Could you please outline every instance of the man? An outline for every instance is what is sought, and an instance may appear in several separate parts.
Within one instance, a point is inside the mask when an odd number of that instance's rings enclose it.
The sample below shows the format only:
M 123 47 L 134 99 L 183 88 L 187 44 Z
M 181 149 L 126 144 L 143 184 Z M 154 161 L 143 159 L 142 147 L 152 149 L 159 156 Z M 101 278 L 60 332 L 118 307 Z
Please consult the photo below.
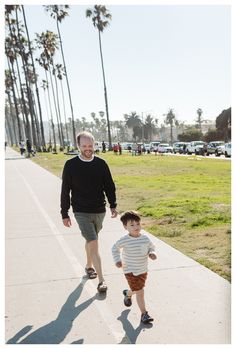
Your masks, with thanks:
M 77 141 L 80 152 L 79 155 L 67 161 L 65 164 L 62 177 L 61 202 L 61 213 L 64 226 L 71 227 L 71 221 L 68 212 L 71 203 L 75 218 L 78 224 L 82 234 L 86 241 L 85 246 L 87 261 L 85 271 L 88 277 L 92 279 L 98 277 L 99 282 L 97 288 L 99 292 L 106 292 L 107 288 L 102 271 L 101 260 L 98 249 L 98 232 L 102 229 L 102 225 L 105 215 L 105 194 L 110 205 L 111 217 L 114 218 L 117 216 L 115 186 L 108 166 L 104 160 L 94 155 L 94 139 L 91 133 L 87 132 L 82 132 L 77 137 Z

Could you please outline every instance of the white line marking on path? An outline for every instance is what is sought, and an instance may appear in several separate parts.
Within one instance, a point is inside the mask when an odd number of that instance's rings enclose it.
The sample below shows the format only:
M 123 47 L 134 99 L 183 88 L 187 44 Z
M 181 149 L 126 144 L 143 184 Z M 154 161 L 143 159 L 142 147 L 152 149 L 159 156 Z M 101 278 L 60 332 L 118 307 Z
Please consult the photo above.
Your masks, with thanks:
M 38 208 L 45 219 L 55 237 L 58 241 L 64 253 L 70 262 L 77 276 L 84 275 L 84 269 L 78 261 L 76 257 L 73 252 L 67 244 L 64 238 L 60 233 L 52 220 L 44 209 L 36 195 L 28 182 L 22 173 L 14 166 L 19 175 L 22 179 L 30 193 Z M 94 303 L 98 310 L 104 322 L 107 326 L 111 332 L 111 333 L 115 339 L 116 343 L 120 343 L 125 334 L 125 333 L 121 331 L 118 327 L 118 322 L 110 310 L 104 299 L 103 302 L 98 301 Z M 96 287 L 91 283 L 86 283 L 85 288 L 91 297 L 94 296 L 97 291 Z M 81 278 L 80 282 L 83 282 L 83 278 Z

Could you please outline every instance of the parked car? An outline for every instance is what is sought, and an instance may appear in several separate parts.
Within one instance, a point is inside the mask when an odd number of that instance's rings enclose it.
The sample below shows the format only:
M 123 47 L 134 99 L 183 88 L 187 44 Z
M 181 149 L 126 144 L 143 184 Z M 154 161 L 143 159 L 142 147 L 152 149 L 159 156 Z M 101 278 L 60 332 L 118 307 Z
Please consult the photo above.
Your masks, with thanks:
M 171 146 L 167 143 L 160 143 L 157 148 L 157 151 L 160 153 L 173 153 L 173 147 Z
M 177 153 L 181 154 L 184 153 L 184 145 L 186 146 L 190 143 L 184 142 L 175 142 L 173 145 L 173 152 L 176 154 Z
M 122 146 L 124 150 L 126 150 L 131 151 L 132 147 L 132 144 L 134 143 L 129 142 L 131 143 L 122 143 Z
M 158 147 L 158 145 L 162 142 L 157 141 L 152 141 L 154 142 L 150 142 L 150 150 L 151 152 L 155 150 L 153 149 Z
M 224 141 L 212 141 L 207 144 L 206 153 L 206 155 L 209 156 L 211 154 L 215 154 L 217 156 L 223 155 L 224 153 L 224 148 L 225 144 Z
M 144 143 L 143 146 L 143 151 L 149 153 L 150 153 L 150 144 L 148 143 Z
M 224 149 L 225 147 L 224 151 L 225 157 L 231 157 L 231 142 L 227 143 L 225 143 L 225 146 Z
M 194 141 L 190 142 L 187 146 L 186 149 L 187 154 L 193 154 L 193 153 L 197 155 L 202 154 L 203 152 L 203 148 L 205 144 L 205 142 L 201 141 Z

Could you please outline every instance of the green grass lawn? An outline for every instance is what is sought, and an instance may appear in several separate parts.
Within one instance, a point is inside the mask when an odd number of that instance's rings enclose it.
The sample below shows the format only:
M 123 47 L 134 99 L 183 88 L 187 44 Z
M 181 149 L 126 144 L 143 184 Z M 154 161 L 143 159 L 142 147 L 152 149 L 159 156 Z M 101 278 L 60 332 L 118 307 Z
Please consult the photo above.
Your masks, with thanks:
M 191 156 L 156 156 L 152 154 L 139 156 L 133 156 L 129 153 L 119 156 L 112 153 L 106 153 L 98 155 L 106 160 L 110 167 L 117 189 L 117 199 L 119 212 L 130 209 L 137 209 L 142 216 L 143 228 L 159 238 L 207 267 L 230 281 L 231 277 L 231 161 Z M 51 154 L 40 153 L 32 160 L 60 177 L 64 164 L 71 156 L 60 154 L 55 155 Z

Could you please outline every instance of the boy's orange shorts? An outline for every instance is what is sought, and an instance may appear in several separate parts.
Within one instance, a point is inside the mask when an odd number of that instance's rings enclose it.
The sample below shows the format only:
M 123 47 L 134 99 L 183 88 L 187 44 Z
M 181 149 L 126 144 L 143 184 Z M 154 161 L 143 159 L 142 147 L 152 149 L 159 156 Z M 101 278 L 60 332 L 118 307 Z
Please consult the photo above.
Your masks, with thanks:
M 133 273 L 129 273 L 125 274 L 125 276 L 127 280 L 131 290 L 134 291 L 138 291 L 144 288 L 145 286 L 145 282 L 147 278 L 147 272 L 139 275 L 134 275 Z

